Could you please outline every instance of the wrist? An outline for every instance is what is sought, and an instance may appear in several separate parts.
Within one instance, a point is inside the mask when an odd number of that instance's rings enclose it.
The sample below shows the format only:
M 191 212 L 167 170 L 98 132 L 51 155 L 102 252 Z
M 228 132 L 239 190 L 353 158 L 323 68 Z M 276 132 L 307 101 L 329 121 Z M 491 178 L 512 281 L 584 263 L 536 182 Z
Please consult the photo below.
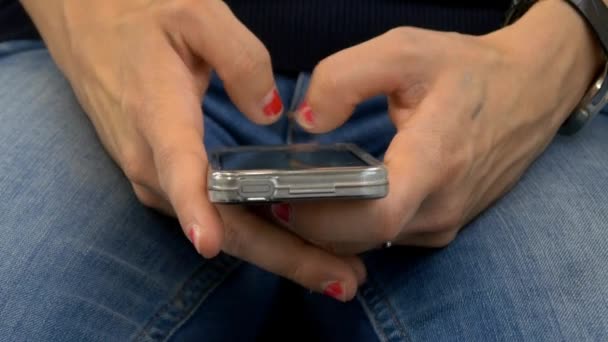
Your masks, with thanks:
M 567 118 L 580 101 L 605 64 L 605 57 L 597 39 L 585 20 L 570 4 L 562 0 L 544 0 L 537 3 L 519 20 L 514 24 L 485 37 L 495 43 L 524 74 L 524 84 L 528 84 L 535 88 L 531 93 L 535 111 L 549 115 L 558 126 Z

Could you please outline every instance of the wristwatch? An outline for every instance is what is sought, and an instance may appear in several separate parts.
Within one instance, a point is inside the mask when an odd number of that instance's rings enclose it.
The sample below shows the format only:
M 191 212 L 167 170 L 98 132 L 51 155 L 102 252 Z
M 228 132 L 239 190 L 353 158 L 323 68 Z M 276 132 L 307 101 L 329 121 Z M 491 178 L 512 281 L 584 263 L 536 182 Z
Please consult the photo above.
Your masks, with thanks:
M 601 0 L 566 0 L 585 20 L 591 29 L 595 34 L 603 50 L 607 63 L 598 76 L 577 107 L 564 123 L 560 129 L 559 134 L 572 135 L 576 133 L 608 104 L 608 9 L 605 3 Z M 538 0 L 513 0 L 510 8 L 507 14 L 505 25 L 509 25 L 515 22 L 527 12 Z

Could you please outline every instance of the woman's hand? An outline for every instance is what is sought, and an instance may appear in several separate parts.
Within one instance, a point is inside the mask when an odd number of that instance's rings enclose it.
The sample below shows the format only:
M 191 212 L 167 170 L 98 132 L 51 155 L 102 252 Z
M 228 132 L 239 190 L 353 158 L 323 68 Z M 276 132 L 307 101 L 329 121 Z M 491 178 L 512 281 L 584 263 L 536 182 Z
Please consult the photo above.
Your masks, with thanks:
M 201 110 L 201 100 L 208 85 L 211 69 L 218 74 L 232 100 L 241 111 L 257 124 L 273 123 L 282 113 L 282 104 L 275 87 L 269 55 L 262 43 L 235 18 L 228 7 L 220 0 L 197 1 L 177 0 L 156 1 L 130 0 L 85 1 L 81 0 L 28 0 L 23 2 L 42 34 L 56 62 L 67 77 L 105 147 L 129 179 L 139 200 L 146 205 L 177 217 L 184 231 L 200 253 L 207 257 L 215 256 L 220 249 L 280 275 L 287 277 L 315 291 L 326 292 L 341 300 L 351 299 L 366 273 L 362 264 L 357 258 L 339 258 L 306 243 L 294 235 L 235 207 L 222 207 L 219 211 L 207 200 L 206 189 L 207 162 L 203 141 L 203 114 Z
M 581 98 L 592 80 L 601 60 L 591 34 L 578 14 L 565 1 L 541 1 L 515 25 L 486 36 L 478 37 L 405 28 L 395 29 L 375 39 L 327 58 L 314 70 L 306 100 L 298 115 L 300 124 L 312 132 L 326 132 L 342 124 L 350 116 L 356 105 L 373 96 L 384 94 L 388 96 L 390 117 L 398 130 L 385 156 L 390 181 L 388 197 L 382 200 L 284 204 L 273 206 L 274 215 L 296 233 L 333 252 L 351 254 L 377 247 L 386 241 L 401 244 L 433 247 L 444 246 L 453 240 L 462 227 L 512 187 L 527 168 L 551 141 L 559 127 Z

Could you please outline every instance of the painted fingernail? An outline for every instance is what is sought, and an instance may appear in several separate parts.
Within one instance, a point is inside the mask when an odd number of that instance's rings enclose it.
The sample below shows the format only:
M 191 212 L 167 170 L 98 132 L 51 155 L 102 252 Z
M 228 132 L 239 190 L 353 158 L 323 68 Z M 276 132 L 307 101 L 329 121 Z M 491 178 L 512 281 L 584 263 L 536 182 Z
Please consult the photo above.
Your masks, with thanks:
M 337 281 L 327 283 L 324 287 L 323 295 L 324 294 L 325 295 L 333 298 L 340 301 L 344 301 L 343 297 L 344 293 L 344 291 L 342 285 Z
M 285 224 L 289 224 L 290 223 L 291 215 L 291 207 L 289 204 L 283 203 L 279 203 L 281 204 L 274 204 L 271 209 L 275 217 Z
M 277 89 L 275 88 L 264 98 L 263 105 L 263 111 L 265 115 L 269 117 L 273 117 L 279 115 L 283 112 L 283 104 Z
M 187 234 L 188 238 L 197 251 L 198 251 L 198 234 L 200 227 L 197 225 L 191 225 L 188 229 L 188 230 Z
M 310 127 L 314 126 L 315 120 L 315 116 L 309 104 L 305 101 L 300 105 L 300 107 L 298 110 L 298 114 L 300 118 L 299 122 L 305 126 Z

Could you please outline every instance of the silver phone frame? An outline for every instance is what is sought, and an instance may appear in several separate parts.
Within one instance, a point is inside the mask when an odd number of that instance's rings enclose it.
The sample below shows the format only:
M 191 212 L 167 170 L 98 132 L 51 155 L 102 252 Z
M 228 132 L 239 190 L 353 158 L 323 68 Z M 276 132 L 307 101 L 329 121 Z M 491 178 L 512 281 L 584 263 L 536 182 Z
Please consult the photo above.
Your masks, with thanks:
M 216 203 L 254 203 L 275 202 L 312 199 L 375 199 L 385 197 L 388 193 L 388 177 L 386 168 L 383 164 L 372 156 L 355 145 L 350 143 L 322 144 L 301 144 L 266 146 L 247 146 L 218 149 L 209 153 L 209 170 L 207 180 L 208 195 L 211 202 Z M 297 170 L 282 170 L 272 169 L 250 170 L 222 170 L 220 164 L 220 158 L 223 153 L 258 151 L 280 151 L 284 150 L 299 151 L 317 150 L 321 149 L 348 150 L 369 165 L 363 166 L 327 167 Z

